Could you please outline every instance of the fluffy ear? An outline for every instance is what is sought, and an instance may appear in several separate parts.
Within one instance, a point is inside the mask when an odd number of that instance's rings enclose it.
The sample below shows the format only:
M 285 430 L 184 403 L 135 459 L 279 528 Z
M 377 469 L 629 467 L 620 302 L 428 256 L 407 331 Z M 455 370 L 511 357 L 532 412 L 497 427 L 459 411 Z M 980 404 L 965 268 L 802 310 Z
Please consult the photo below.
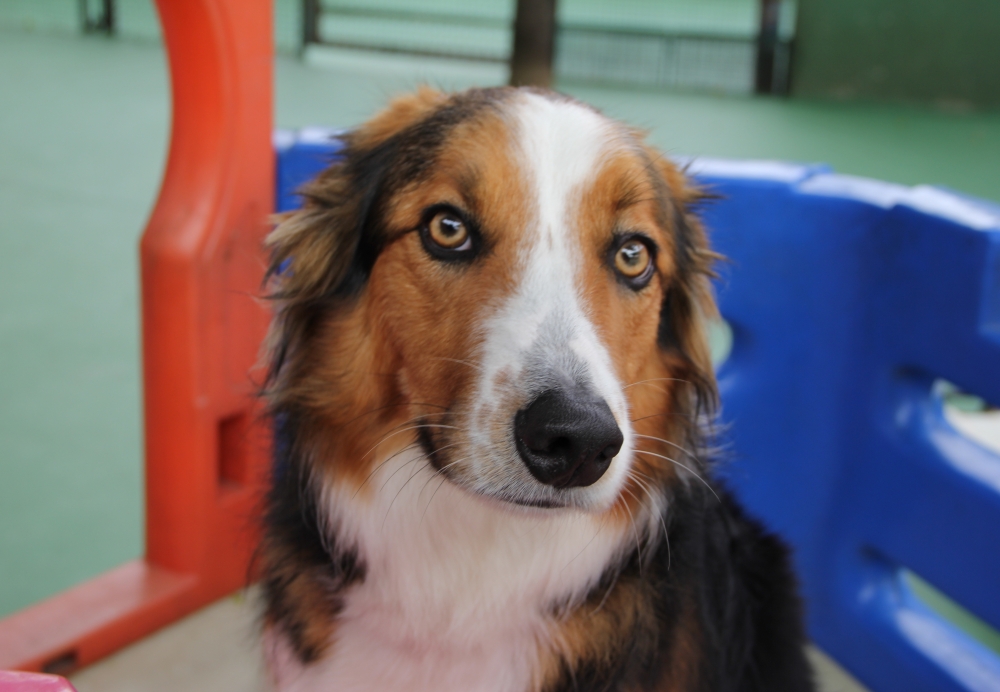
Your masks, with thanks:
M 717 404 L 717 392 L 707 335 L 707 321 L 718 316 L 710 281 L 714 277 L 713 264 L 722 257 L 710 249 L 705 230 L 693 209 L 709 196 L 690 183 L 678 168 L 658 152 L 650 150 L 651 159 L 664 188 L 666 219 L 673 231 L 676 270 L 671 282 L 666 286 L 661 306 L 658 336 L 660 347 L 671 361 L 671 366 L 688 385 L 687 390 L 694 400 L 697 409 L 691 413 L 711 413 Z
M 372 205 L 382 191 L 394 153 L 393 138 L 425 118 L 446 100 L 446 95 L 423 86 L 414 94 L 398 98 L 363 126 L 345 136 L 344 147 L 338 160 L 326 170 L 299 190 L 304 200 L 302 208 L 280 217 L 279 224 L 266 241 L 272 256 L 268 274 L 275 297 L 285 301 L 300 299 L 315 299 L 335 293 L 348 281 L 365 231 L 369 230 Z
M 272 256 L 266 277 L 270 297 L 277 307 L 268 342 L 271 359 L 268 380 L 272 390 L 291 354 L 299 352 L 326 313 L 362 289 L 380 250 L 382 241 L 376 210 L 380 199 L 400 175 L 401 139 L 425 120 L 448 99 L 445 94 L 423 87 L 414 94 L 398 98 L 366 124 L 345 136 L 344 146 L 338 161 L 298 191 L 304 199 L 301 209 L 279 217 L 279 224 L 265 242 Z

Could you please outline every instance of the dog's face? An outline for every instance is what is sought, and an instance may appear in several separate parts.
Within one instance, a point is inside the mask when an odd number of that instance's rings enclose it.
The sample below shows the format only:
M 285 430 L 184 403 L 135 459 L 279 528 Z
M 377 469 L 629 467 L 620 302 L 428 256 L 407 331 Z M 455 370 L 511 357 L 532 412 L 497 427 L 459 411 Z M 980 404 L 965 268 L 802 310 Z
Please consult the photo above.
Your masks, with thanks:
M 553 94 L 500 88 L 449 96 L 426 90 L 398 101 L 348 138 L 344 158 L 305 190 L 306 206 L 283 222 L 271 237 L 280 311 L 275 323 L 271 394 L 276 408 L 295 416 L 317 459 L 329 459 L 327 471 L 362 488 L 380 458 L 410 443 L 422 446 L 428 463 L 451 482 L 488 500 L 555 511 L 566 506 L 599 513 L 639 503 L 649 487 L 666 485 L 684 463 L 682 450 L 695 427 L 696 399 L 712 394 L 713 382 L 701 318 L 712 311 L 706 276 L 711 259 L 700 226 L 688 214 L 695 196 L 678 172 L 627 128 L 578 103 Z

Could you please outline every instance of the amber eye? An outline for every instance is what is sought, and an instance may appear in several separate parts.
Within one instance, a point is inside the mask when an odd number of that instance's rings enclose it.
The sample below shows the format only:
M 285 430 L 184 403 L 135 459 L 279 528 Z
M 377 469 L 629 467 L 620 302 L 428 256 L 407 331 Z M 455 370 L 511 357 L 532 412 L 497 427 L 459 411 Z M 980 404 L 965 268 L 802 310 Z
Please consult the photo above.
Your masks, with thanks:
M 651 266 L 651 258 L 649 249 L 645 243 L 633 239 L 625 242 L 616 252 L 614 258 L 615 269 L 624 277 L 631 280 L 640 279 Z
M 472 249 L 471 236 L 465 222 L 453 212 L 441 211 L 433 216 L 427 227 L 427 235 L 434 244 L 446 250 L 460 251 Z

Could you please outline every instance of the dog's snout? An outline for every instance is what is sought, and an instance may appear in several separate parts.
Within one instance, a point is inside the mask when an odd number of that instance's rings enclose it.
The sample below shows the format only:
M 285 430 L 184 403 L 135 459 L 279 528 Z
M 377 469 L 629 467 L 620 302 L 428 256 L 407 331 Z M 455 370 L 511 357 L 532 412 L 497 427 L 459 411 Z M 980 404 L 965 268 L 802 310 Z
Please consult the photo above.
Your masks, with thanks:
M 559 488 L 590 486 L 601 477 L 621 448 L 624 438 L 607 403 L 603 399 L 562 390 L 549 390 L 515 415 L 515 437 L 519 454 L 533 476 L 543 483 Z

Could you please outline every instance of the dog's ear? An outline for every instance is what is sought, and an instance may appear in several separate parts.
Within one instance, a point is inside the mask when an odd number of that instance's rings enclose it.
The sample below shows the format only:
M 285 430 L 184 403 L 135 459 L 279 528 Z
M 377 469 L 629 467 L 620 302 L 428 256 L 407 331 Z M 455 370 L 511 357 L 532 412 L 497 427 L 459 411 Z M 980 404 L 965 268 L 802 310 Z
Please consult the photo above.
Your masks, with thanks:
M 413 94 L 396 99 L 366 124 L 344 136 L 344 145 L 336 162 L 297 192 L 304 198 L 300 209 L 278 217 L 279 224 L 265 241 L 271 256 L 266 278 L 270 298 L 276 302 L 276 313 L 268 343 L 271 355 L 269 380 L 273 383 L 291 353 L 296 352 L 313 331 L 324 314 L 362 289 L 381 248 L 379 220 L 376 216 L 379 201 L 393 181 L 406 173 L 403 134 L 416 128 L 447 100 L 447 95 L 428 88 L 422 88 Z
M 373 261 L 374 257 L 365 257 L 364 236 L 371 228 L 371 209 L 382 192 L 397 151 L 391 146 L 393 138 L 428 116 L 448 98 L 445 94 L 423 87 L 413 94 L 398 98 L 366 124 L 344 136 L 344 146 L 337 161 L 298 191 L 303 198 L 303 207 L 279 218 L 279 224 L 265 242 L 272 255 L 268 275 L 274 297 L 282 301 L 311 301 L 358 288 L 355 273 L 364 269 L 365 260 Z
M 708 196 L 688 180 L 682 171 L 660 153 L 650 150 L 650 159 L 663 185 L 665 221 L 671 229 L 674 243 L 675 271 L 671 281 L 666 285 L 660 311 L 658 337 L 660 347 L 681 380 L 685 380 L 696 405 L 696 413 L 711 413 L 717 403 L 717 392 L 707 333 L 707 322 L 719 316 L 710 281 L 714 277 L 713 264 L 721 257 L 710 249 L 706 232 L 696 213 L 697 205 Z

